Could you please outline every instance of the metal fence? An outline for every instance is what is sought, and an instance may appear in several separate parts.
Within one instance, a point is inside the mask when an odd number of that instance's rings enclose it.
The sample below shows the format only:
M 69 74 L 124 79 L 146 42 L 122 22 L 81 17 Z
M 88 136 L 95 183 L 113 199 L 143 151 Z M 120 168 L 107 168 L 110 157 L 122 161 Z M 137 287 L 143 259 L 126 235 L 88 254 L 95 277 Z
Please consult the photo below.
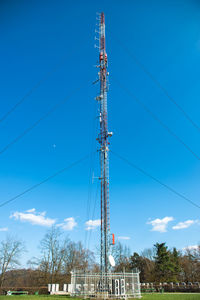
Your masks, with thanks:
M 119 273 L 88 273 L 73 271 L 71 275 L 71 295 L 74 296 L 95 297 L 98 298 L 141 298 L 140 284 L 139 279 L 139 273 L 125 273 L 127 272 Z

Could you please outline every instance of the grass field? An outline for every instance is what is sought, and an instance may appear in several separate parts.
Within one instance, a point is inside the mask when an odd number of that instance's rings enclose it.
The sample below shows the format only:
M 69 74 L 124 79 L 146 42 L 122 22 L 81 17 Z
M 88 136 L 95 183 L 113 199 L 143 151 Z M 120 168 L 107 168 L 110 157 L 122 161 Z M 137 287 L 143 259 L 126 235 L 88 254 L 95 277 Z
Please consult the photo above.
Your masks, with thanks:
M 143 295 L 142 299 L 145 300 L 200 300 L 200 294 L 150 294 L 152 295 L 148 294 L 150 295 Z
M 200 300 L 200 294 L 145 294 L 147 295 L 143 295 L 142 299 L 145 300 Z M 24 295 L 25 296 L 0 296 L 0 300 L 6 300 L 10 299 L 7 297 L 11 297 L 11 300 L 20 300 L 20 298 L 22 298 L 28 300 L 71 300 L 80 300 L 80 298 L 74 298 L 62 296 L 30 296 L 32 295 L 28 296 Z

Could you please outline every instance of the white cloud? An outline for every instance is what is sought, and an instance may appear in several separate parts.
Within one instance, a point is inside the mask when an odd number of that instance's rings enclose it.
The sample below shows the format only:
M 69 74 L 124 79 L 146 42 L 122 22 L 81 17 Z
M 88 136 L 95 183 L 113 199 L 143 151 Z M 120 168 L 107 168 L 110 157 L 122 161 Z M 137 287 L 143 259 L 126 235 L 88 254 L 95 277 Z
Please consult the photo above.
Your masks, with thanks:
M 184 250 L 196 250 L 200 247 L 197 245 L 190 245 L 192 246 L 188 246 L 182 249 L 182 250 L 186 251 Z
M 89 220 L 85 223 L 86 227 L 86 230 L 91 230 L 95 229 L 101 225 L 101 220 L 99 219 L 95 220 Z
M 9 230 L 8 229 L 7 227 L 2 227 L 1 229 L 0 227 L 0 232 L 4 232 Z
M 200 223 L 199 222 L 198 220 L 186 220 L 188 221 L 180 222 L 176 225 L 172 227 L 172 229 L 177 230 L 183 229 L 187 228 L 196 223 Z
M 131 238 L 127 236 L 120 236 L 119 235 L 118 240 L 130 240 Z
M 26 212 L 31 213 L 37 212 L 36 211 L 36 209 L 35 208 L 31 208 L 33 209 L 26 210 Z
M 76 228 L 77 224 L 77 223 L 73 217 L 69 217 L 69 218 L 64 219 L 64 223 L 58 224 L 57 226 L 62 228 L 63 230 L 70 231 L 74 229 L 75 226 Z
M 167 217 L 167 216 L 162 219 L 157 218 L 157 219 L 150 221 L 147 222 L 147 224 L 151 224 L 152 226 L 152 231 L 165 232 L 167 231 L 167 227 L 168 223 L 174 220 L 174 218 L 172 217 Z
M 34 208 L 29 210 L 28 210 L 25 212 L 19 212 L 17 211 L 12 214 L 11 214 L 10 218 L 12 218 L 16 220 L 18 220 L 22 222 L 27 222 L 32 224 L 33 225 L 37 225 L 49 227 L 55 224 L 56 220 L 54 219 L 49 218 L 45 217 L 46 213 L 47 212 L 41 212 L 43 213 L 38 212 L 38 214 Z

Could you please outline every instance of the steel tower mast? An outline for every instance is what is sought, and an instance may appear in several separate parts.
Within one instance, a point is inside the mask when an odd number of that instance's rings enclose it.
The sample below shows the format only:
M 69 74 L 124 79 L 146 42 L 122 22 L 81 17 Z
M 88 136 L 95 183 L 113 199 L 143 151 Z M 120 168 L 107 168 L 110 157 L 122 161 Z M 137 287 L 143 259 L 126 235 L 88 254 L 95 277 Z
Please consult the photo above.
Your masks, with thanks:
M 100 131 L 97 139 L 100 145 L 99 151 L 100 155 L 100 172 L 101 194 L 101 252 L 101 257 L 100 261 L 101 269 L 101 273 L 103 274 L 108 272 L 110 267 L 109 260 L 109 255 L 111 238 L 110 233 L 110 214 L 109 191 L 109 159 L 108 155 L 109 151 L 109 145 L 108 138 L 113 134 L 110 132 L 108 132 L 108 125 L 107 102 L 108 81 L 107 79 L 108 75 L 107 68 L 107 55 L 105 45 L 105 18 L 104 13 L 101 12 L 99 22 L 99 64 L 98 66 L 100 70 L 98 74 L 100 83 L 100 95 L 96 98 L 99 103 L 99 108 L 100 112 L 99 115 Z

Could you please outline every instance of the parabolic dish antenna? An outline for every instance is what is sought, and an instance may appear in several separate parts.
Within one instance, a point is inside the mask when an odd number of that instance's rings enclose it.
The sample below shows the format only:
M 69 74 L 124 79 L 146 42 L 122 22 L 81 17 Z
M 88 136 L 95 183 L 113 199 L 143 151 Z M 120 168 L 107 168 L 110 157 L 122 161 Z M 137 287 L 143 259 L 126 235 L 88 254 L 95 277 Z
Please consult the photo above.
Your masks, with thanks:
M 109 255 L 109 261 L 111 266 L 114 267 L 115 267 L 115 261 L 113 256 L 111 255 Z

